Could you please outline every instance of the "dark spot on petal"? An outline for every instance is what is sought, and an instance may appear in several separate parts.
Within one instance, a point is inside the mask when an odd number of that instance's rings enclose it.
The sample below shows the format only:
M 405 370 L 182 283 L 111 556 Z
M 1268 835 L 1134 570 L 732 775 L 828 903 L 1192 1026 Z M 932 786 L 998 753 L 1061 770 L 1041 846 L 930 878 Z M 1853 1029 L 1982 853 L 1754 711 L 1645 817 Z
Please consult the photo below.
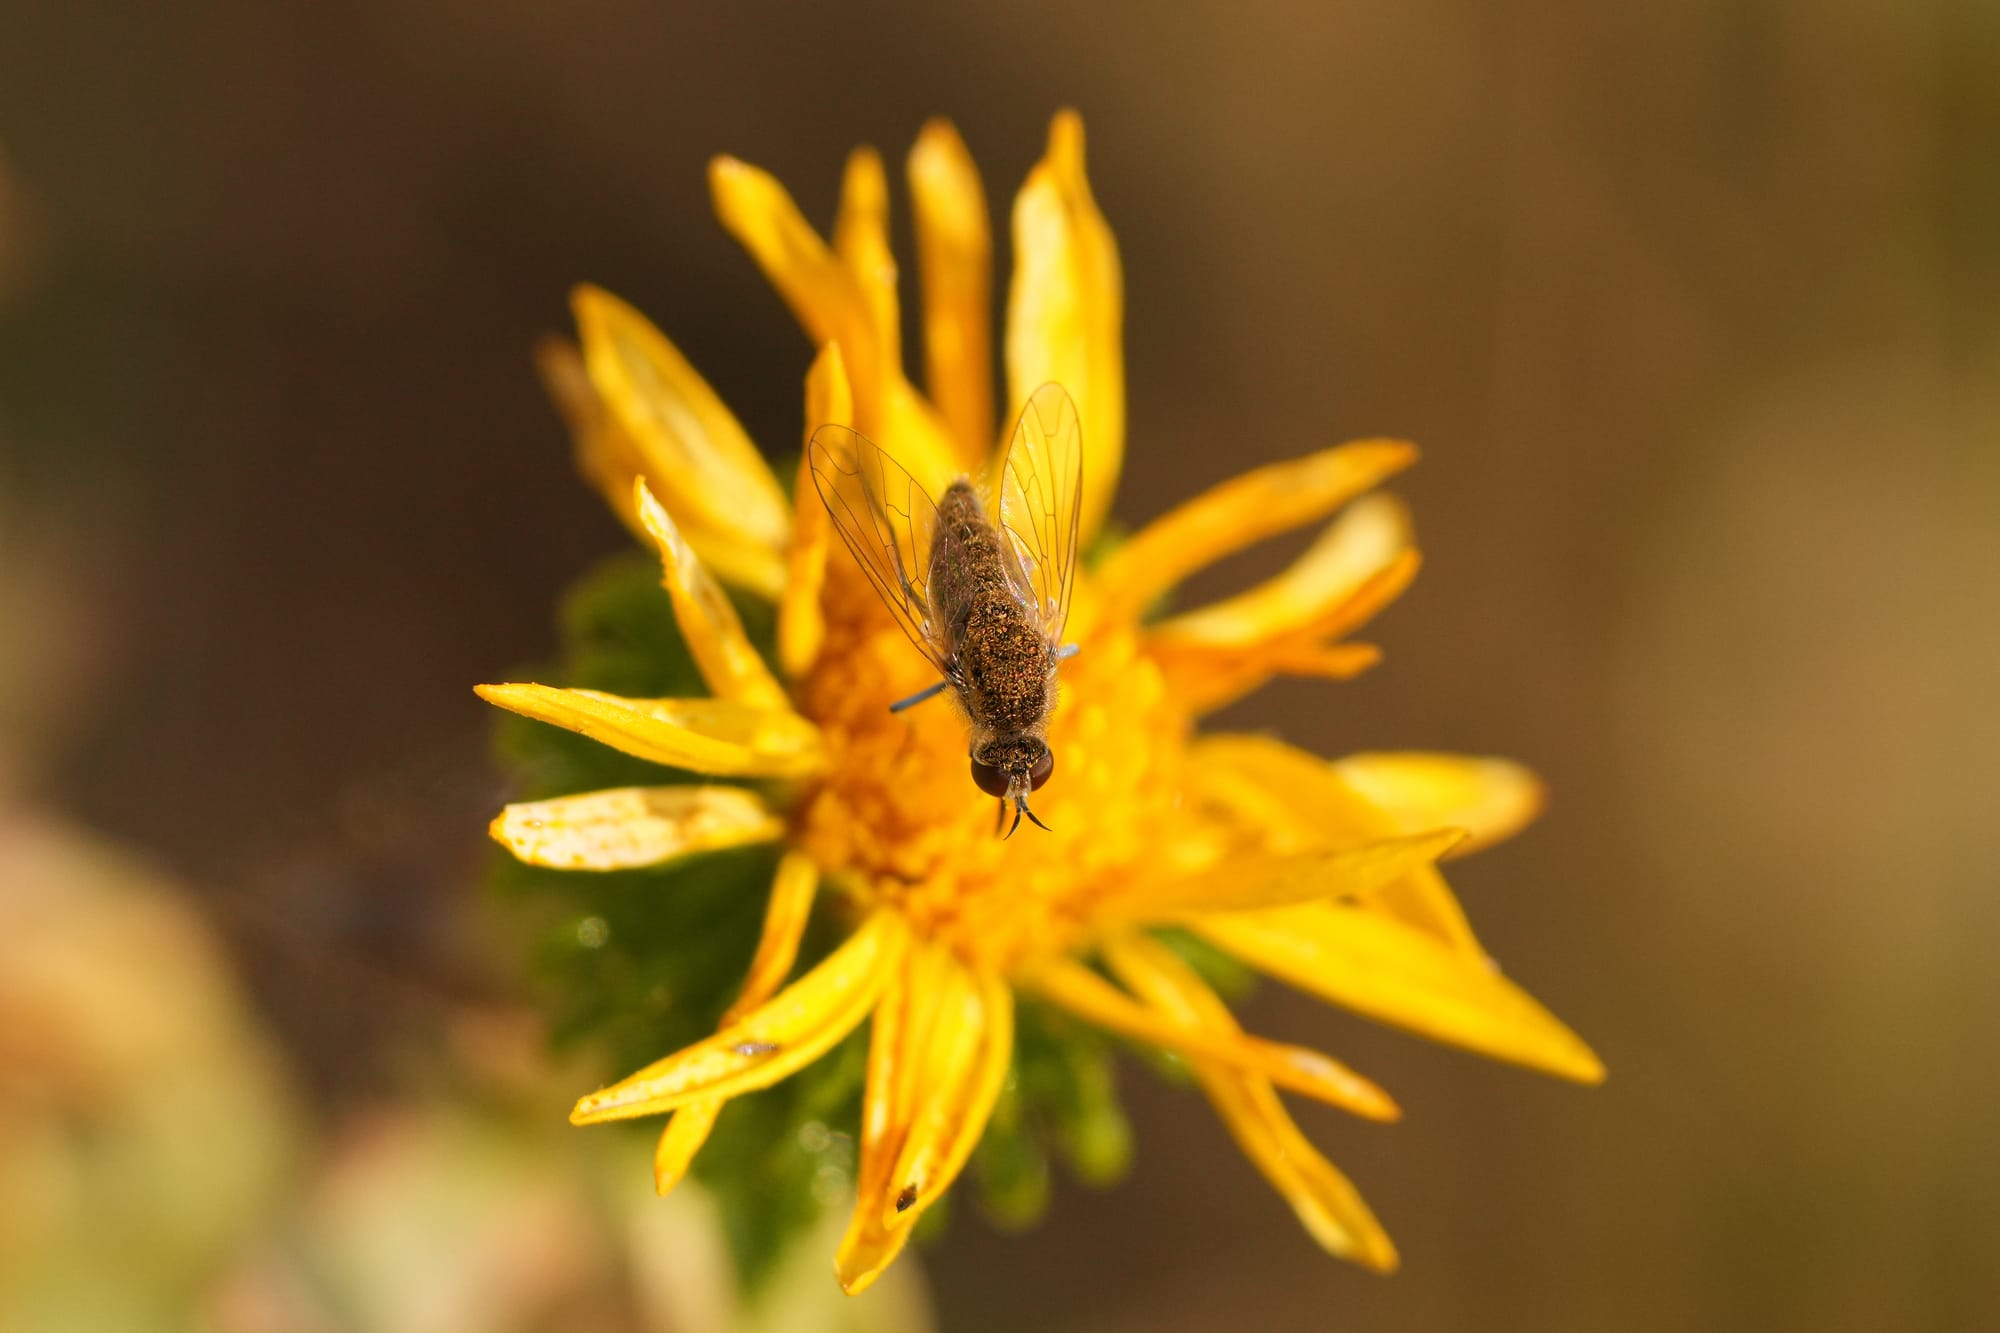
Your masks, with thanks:
M 898 1194 L 895 1201 L 896 1210 L 900 1213 L 906 1211 L 913 1206 L 917 1198 L 917 1188 L 913 1185 L 906 1185 Z

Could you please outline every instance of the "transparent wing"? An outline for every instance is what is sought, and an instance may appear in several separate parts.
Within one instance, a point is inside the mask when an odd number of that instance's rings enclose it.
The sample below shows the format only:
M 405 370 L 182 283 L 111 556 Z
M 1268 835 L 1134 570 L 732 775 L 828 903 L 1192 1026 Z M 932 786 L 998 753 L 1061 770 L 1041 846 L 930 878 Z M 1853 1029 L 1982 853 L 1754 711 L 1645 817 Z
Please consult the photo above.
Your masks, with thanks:
M 844 426 L 824 425 L 815 431 L 808 445 L 809 463 L 816 486 L 837 531 L 902 628 L 941 672 L 947 669 L 946 653 L 933 631 L 928 581 L 937 517 L 936 505 L 909 473 L 866 437 Z
M 1036 389 L 1023 407 L 993 485 L 996 524 L 1008 535 L 1021 567 L 1008 573 L 1017 579 L 1020 596 L 1036 612 L 1048 640 L 1059 645 L 1067 615 L 1077 560 L 1082 488 L 1082 434 L 1077 408 L 1061 385 L 1049 382 Z

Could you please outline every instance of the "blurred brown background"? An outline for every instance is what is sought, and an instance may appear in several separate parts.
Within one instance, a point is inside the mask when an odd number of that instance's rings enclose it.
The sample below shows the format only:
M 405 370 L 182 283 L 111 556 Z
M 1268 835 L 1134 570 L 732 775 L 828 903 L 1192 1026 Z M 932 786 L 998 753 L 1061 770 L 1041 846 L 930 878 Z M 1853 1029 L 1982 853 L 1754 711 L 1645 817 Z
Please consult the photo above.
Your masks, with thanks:
M 1612 1081 L 1587 1092 L 1423 1046 L 1267 989 L 1252 1021 L 1335 1049 L 1391 1088 L 1410 1113 L 1392 1132 L 1303 1115 L 1380 1211 L 1407 1263 L 1386 1282 L 1321 1258 L 1196 1099 L 1128 1070 L 1141 1151 L 1131 1180 L 1101 1196 L 1067 1188 L 1041 1230 L 1002 1238 L 966 1214 L 926 1261 L 943 1329 L 1966 1330 L 2000 1327 L 2000 979 L 2000 709 L 2000 10 L 1984 3 L 1399 3 L 666 6 L 632 0 L 44 5 L 0 2 L 0 557 L 8 571 L 2 783 L 149 856 L 193 884 L 320 1111 L 373 1097 L 453 1006 L 493 990 L 474 883 L 497 786 L 471 684 L 550 651 L 556 593 L 624 536 L 580 483 L 526 359 L 580 278 L 617 290 L 670 332 L 771 451 L 795 450 L 806 342 L 711 216 L 702 167 L 719 150 L 768 166 L 824 221 L 847 147 L 870 140 L 898 158 L 928 114 L 955 118 L 1004 208 L 1060 104 L 1085 112 L 1095 187 L 1126 258 L 1132 445 L 1120 512 L 1135 521 L 1245 466 L 1365 433 L 1414 437 L 1427 457 L 1408 481 L 1429 563 L 1380 632 L 1389 662 L 1354 686 L 1275 685 L 1225 717 L 1324 749 L 1425 746 L 1518 755 L 1550 779 L 1553 809 L 1523 840 L 1453 874 L 1495 956 L 1599 1048 Z

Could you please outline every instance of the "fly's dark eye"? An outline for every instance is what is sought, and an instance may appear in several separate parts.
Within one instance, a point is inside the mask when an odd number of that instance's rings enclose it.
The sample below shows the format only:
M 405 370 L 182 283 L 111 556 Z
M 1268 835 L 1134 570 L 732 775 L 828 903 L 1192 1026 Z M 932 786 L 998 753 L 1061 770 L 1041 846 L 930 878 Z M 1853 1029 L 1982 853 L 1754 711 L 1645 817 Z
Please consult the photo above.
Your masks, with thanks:
M 1009 778 L 1005 771 L 974 758 L 971 761 L 971 774 L 976 785 L 986 794 L 996 797 L 1004 797 L 1007 793 L 1009 785 Z
M 1054 763 L 1052 751 L 1045 748 L 1042 756 L 1030 773 L 1030 790 L 1039 790 L 1048 780 L 1053 773 Z

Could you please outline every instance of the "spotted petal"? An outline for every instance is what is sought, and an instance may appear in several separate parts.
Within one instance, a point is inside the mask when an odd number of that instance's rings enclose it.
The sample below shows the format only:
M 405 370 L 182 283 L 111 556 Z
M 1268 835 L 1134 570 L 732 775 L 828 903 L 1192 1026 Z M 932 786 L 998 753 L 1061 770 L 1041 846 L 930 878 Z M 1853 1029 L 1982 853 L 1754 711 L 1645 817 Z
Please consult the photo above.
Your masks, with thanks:
M 897 1188 L 894 1198 L 882 1200 L 885 1227 L 907 1227 L 942 1196 L 964 1166 L 985 1127 L 1006 1076 L 1013 1051 L 1012 989 L 997 974 L 985 969 L 963 969 L 968 973 L 950 1010 L 941 1009 L 934 1021 L 925 1064 L 915 1083 L 922 1096 L 889 1182 Z
M 511 804 L 491 823 L 491 835 L 525 863 L 559 869 L 608 871 L 654 865 L 684 855 L 777 840 L 784 834 L 784 824 L 755 793 L 736 787 L 679 785 L 610 789 L 544 801 Z
M 631 699 L 595 691 L 524 683 L 478 686 L 475 691 L 487 701 L 520 714 L 572 730 L 646 761 L 718 776 L 783 778 L 809 776 L 822 770 L 828 760 L 818 727 L 790 710 L 760 708 L 724 699 Z
M 797 981 L 712 1036 L 578 1101 L 570 1117 L 573 1124 L 586 1124 L 637 1117 L 672 1110 L 692 1102 L 731 1097 L 776 1083 L 816 1060 L 868 1015 L 908 938 L 900 917 L 891 911 L 878 911 L 825 960 Z
M 855 1205 L 836 1256 L 836 1275 L 845 1292 L 856 1294 L 870 1286 L 906 1245 L 910 1228 L 885 1225 L 882 1200 L 899 1192 L 891 1182 L 916 1110 L 919 1076 L 936 1000 L 955 977 L 945 950 L 919 945 L 905 951 L 898 967 L 885 979 L 885 990 L 874 1011 L 861 1114 Z

